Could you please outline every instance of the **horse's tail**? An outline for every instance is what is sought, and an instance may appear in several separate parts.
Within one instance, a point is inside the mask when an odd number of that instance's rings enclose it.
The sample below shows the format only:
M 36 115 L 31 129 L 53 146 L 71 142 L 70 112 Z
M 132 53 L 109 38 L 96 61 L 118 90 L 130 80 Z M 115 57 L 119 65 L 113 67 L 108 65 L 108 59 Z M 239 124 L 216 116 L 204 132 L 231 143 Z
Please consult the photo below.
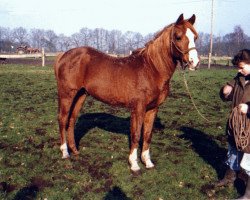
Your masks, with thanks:
M 56 57 L 54 64 L 54 72 L 57 79 L 58 77 L 59 62 L 60 60 L 64 54 L 62 51 L 61 53 L 59 53 Z

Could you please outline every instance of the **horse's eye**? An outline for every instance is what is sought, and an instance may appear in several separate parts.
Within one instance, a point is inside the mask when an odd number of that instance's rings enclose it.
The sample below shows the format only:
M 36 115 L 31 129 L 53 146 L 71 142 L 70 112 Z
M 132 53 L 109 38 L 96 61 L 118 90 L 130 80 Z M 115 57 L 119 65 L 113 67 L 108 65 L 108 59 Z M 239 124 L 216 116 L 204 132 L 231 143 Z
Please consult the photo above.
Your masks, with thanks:
M 176 36 L 176 40 L 179 41 L 181 41 L 181 37 L 180 36 Z

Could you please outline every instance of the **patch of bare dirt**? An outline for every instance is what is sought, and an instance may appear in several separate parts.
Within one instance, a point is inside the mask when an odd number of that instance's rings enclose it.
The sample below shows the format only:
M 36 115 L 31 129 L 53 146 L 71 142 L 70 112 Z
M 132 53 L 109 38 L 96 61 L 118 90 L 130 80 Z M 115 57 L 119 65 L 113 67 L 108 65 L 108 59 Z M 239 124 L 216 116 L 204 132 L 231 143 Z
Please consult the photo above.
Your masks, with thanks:
M 5 59 L 4 62 L 0 62 L 0 65 L 11 64 L 30 65 L 28 66 L 42 66 L 42 59 L 38 58 L 31 59 L 23 58 L 12 58 L 10 59 Z M 46 60 L 45 63 L 46 66 L 52 66 L 54 62 L 53 60 Z

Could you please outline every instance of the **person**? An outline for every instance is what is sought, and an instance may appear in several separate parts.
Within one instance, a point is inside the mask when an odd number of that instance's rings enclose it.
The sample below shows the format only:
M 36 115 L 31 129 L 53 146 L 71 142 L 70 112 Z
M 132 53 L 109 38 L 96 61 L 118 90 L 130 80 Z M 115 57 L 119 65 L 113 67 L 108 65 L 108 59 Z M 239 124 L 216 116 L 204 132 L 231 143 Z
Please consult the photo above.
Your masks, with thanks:
M 232 101 L 232 110 L 237 106 L 239 110 L 240 114 L 245 115 L 250 114 L 250 49 L 243 49 L 238 52 L 234 57 L 231 63 L 238 68 L 238 72 L 234 79 L 221 88 L 220 92 L 220 96 L 223 101 Z M 233 134 L 233 130 L 229 127 L 229 119 L 226 126 L 226 131 L 228 139 L 228 147 L 227 158 L 225 163 L 228 168 L 226 171 L 224 178 L 216 183 L 215 186 L 224 186 L 234 182 L 242 168 L 246 173 L 248 178 L 246 186 L 245 194 L 239 199 L 250 199 L 250 177 L 249 179 L 250 173 L 250 154 L 245 153 L 237 149 L 235 141 Z

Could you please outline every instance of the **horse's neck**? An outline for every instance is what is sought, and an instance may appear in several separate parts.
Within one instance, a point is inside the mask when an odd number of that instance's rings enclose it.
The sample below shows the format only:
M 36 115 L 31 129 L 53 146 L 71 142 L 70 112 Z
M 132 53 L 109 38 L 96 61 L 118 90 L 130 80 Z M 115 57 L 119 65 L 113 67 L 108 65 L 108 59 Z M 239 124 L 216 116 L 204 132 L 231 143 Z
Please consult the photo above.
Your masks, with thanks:
M 162 78 L 167 80 L 171 78 L 176 68 L 177 64 L 173 59 L 170 45 L 163 46 L 163 44 L 159 41 L 154 41 L 156 42 L 148 46 L 147 50 L 145 51 L 147 59 L 150 64 L 159 74 Z

